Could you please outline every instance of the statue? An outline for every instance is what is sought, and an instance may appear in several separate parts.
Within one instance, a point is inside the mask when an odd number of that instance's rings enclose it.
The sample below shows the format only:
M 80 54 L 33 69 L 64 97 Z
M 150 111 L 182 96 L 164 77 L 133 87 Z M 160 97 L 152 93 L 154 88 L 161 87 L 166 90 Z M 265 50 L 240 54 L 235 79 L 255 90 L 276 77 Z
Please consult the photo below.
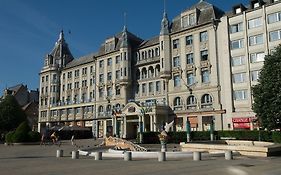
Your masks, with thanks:
M 161 152 L 166 152 L 167 150 L 167 146 L 166 146 L 168 139 L 168 134 L 167 134 L 172 126 L 173 126 L 174 121 L 170 122 L 168 125 L 167 121 L 164 127 L 164 130 L 158 135 L 160 143 L 161 143 Z

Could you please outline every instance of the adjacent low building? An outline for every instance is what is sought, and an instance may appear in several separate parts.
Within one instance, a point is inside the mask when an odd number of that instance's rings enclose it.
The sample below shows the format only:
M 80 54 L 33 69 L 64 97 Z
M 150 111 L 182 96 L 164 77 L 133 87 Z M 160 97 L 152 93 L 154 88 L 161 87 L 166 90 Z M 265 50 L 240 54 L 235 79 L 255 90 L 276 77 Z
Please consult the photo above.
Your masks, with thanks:
M 149 131 L 160 131 L 166 122 L 174 121 L 174 131 L 186 131 L 186 121 L 190 121 L 191 130 L 208 131 L 213 125 L 216 130 L 252 129 L 256 127 L 256 118 L 251 108 L 253 100 L 251 96 L 251 88 L 257 81 L 259 72 L 262 67 L 265 55 L 269 54 L 281 41 L 281 11 L 281 2 L 271 1 L 252 0 L 248 8 L 242 5 L 233 6 L 233 12 L 226 13 L 210 3 L 201 0 L 200 2 L 182 12 L 170 22 L 164 11 L 159 35 L 147 40 L 142 39 L 128 31 L 126 27 L 120 32 L 106 39 L 97 52 L 75 59 L 70 52 L 62 31 L 54 48 L 45 58 L 44 66 L 40 73 L 39 129 L 45 127 L 55 125 L 76 125 L 92 128 L 94 137 L 103 137 L 107 135 L 114 135 L 125 138 L 136 138 L 138 132 Z

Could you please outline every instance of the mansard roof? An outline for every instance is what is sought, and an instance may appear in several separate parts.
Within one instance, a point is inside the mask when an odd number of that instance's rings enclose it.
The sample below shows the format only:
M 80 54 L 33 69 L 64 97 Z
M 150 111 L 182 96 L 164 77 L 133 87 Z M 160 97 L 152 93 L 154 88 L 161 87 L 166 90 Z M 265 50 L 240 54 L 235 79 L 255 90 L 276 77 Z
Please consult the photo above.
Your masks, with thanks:
M 143 48 L 149 47 L 155 45 L 159 44 L 159 36 L 156 36 L 148 40 L 144 40 L 139 46 L 140 49 Z
M 126 30 L 127 39 L 129 47 L 134 48 L 138 46 L 143 40 L 132 33 Z M 114 50 L 110 51 L 113 52 L 117 51 L 121 48 L 122 40 L 122 36 L 124 31 L 123 31 L 121 32 L 120 32 L 114 35 L 113 37 L 115 37 L 116 41 L 115 47 Z M 99 49 L 99 51 L 97 56 L 100 56 L 106 54 L 108 53 L 105 51 L 105 43 L 103 43 Z
M 58 41 L 56 42 L 54 47 L 50 54 L 51 55 L 55 58 L 58 58 L 67 57 L 71 59 L 73 59 L 73 57 L 71 53 L 67 43 L 65 41 L 63 31 L 61 31 Z
M 83 56 L 77 59 L 72 60 L 70 63 L 68 63 L 64 69 L 67 69 L 75 67 L 81 65 L 93 62 L 95 56 L 97 56 L 97 53 L 93 53 L 85 56 Z
M 219 19 L 224 15 L 224 11 L 221 10 L 217 7 L 209 3 L 204 1 L 200 1 L 200 2 L 187 9 L 182 12 L 183 13 L 194 10 L 198 10 L 197 13 L 197 23 L 195 26 L 198 25 L 200 25 L 212 22 L 212 18 L 215 19 Z M 181 15 L 177 15 L 179 16 L 175 17 L 172 23 L 172 33 L 180 31 L 184 28 L 181 27 Z M 195 27 L 194 26 L 190 26 L 193 27 Z M 186 29 L 185 27 L 184 29 Z

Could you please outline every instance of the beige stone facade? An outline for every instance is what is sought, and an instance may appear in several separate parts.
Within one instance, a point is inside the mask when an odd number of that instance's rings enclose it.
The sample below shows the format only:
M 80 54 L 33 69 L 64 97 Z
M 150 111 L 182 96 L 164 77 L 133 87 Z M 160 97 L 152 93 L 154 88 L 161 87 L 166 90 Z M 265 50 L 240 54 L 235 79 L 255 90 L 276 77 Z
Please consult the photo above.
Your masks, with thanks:
M 92 127 L 94 137 L 103 137 L 107 135 L 114 135 L 125 138 L 136 138 L 138 132 L 149 131 L 160 131 L 166 122 L 176 121 L 173 130 L 180 131 L 186 131 L 186 121 L 190 121 L 192 130 L 207 131 L 214 125 L 215 130 L 221 130 L 244 129 L 251 129 L 255 127 L 252 119 L 256 116 L 251 109 L 253 100 L 251 96 L 251 86 L 257 83 L 258 71 L 263 67 L 262 52 L 266 55 L 280 43 L 281 27 L 280 2 L 267 2 L 258 6 L 252 1 L 253 8 L 246 9 L 242 6 L 235 6 L 232 13 L 227 14 L 205 1 L 201 1 L 181 13 L 170 22 L 164 12 L 159 36 L 146 40 L 141 39 L 131 33 L 124 27 L 123 31 L 105 40 L 98 52 L 76 59 L 71 54 L 64 39 L 62 31 L 53 51 L 45 59 L 45 65 L 40 74 L 40 114 L 39 121 L 40 127 L 56 125 L 79 125 L 85 127 Z M 267 16 L 276 13 L 276 16 L 272 15 L 270 25 Z M 254 18 L 261 18 L 255 22 Z

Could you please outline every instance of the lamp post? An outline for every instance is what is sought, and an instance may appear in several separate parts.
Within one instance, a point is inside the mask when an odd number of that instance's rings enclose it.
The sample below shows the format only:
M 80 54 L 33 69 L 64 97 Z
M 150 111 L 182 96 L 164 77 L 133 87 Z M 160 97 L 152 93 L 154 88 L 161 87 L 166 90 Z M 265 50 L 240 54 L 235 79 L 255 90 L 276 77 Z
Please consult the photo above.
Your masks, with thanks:
M 214 141 L 214 123 L 213 118 L 212 118 L 210 126 L 210 140 L 213 141 Z
M 187 116 L 186 126 L 187 140 L 187 142 L 190 142 L 191 140 L 190 134 L 191 132 L 190 122 L 188 117 Z
M 144 119 L 145 113 L 145 109 L 143 108 L 142 107 L 140 113 L 139 128 L 139 143 L 143 143 L 143 121 L 142 120 Z

